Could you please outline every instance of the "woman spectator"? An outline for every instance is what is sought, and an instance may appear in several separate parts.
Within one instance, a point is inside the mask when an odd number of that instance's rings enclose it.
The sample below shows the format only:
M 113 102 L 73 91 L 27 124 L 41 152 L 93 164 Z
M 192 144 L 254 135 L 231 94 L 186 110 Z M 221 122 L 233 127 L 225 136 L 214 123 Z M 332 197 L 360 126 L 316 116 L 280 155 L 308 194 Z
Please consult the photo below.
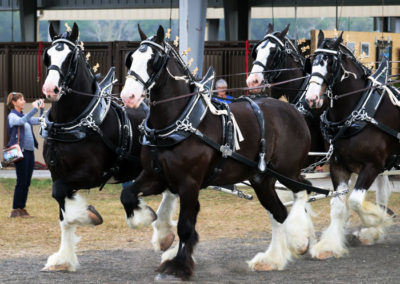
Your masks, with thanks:
M 24 158 L 16 162 L 15 161 L 16 175 L 17 177 L 14 192 L 13 205 L 10 217 L 31 217 L 25 208 L 27 200 L 29 187 L 31 182 L 32 175 L 34 167 L 34 147 L 38 148 L 38 143 L 34 135 L 32 125 L 36 125 L 39 123 L 38 117 L 32 117 L 37 113 L 40 108 L 44 108 L 44 102 L 42 99 L 32 102 L 33 109 L 28 113 L 24 115 L 23 110 L 26 102 L 22 93 L 18 92 L 11 92 L 7 98 L 7 106 L 11 111 L 8 117 L 8 132 L 9 138 L 8 147 L 19 142 L 20 147 L 23 153 Z

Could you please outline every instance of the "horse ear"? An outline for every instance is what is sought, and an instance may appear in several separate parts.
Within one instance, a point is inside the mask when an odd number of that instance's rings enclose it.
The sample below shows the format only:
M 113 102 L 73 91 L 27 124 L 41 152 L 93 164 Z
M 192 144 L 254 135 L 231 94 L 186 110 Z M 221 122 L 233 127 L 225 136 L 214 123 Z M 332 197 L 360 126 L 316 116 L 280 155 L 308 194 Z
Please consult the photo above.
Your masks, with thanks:
M 162 43 L 164 41 L 165 33 L 163 27 L 160 25 L 157 32 L 156 38 L 156 42 L 158 43 Z
M 324 39 L 324 34 L 322 30 L 319 30 L 318 39 L 317 47 L 320 47 Z
M 289 23 L 285 28 L 285 29 L 280 32 L 279 36 L 282 38 L 284 38 L 286 35 L 289 29 L 290 25 Z
M 54 39 L 57 35 L 57 33 L 56 33 L 52 24 L 53 23 L 50 23 L 49 28 L 49 34 L 52 41 L 54 40 Z
M 341 32 L 341 33 L 334 43 L 333 46 L 336 50 L 342 42 L 343 40 L 343 32 Z
M 269 34 L 273 32 L 274 30 L 274 25 L 270 23 L 268 25 L 266 34 Z
M 127 55 L 125 59 L 125 64 L 128 69 L 129 70 L 131 66 L 132 62 L 132 55 L 134 51 L 130 51 Z
M 141 40 L 142 41 L 147 39 L 147 36 L 146 35 L 142 30 L 140 26 L 140 24 L 138 24 L 138 29 Z
M 70 41 L 74 42 L 78 39 L 79 33 L 79 29 L 76 23 L 74 22 L 72 30 L 70 37 Z

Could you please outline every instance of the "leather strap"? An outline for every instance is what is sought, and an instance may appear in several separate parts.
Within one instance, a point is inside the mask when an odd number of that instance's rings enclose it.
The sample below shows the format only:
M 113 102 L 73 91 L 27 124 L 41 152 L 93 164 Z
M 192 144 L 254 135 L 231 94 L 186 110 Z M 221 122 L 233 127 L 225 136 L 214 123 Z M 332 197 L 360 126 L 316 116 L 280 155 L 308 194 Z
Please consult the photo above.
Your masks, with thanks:
M 20 126 L 18 126 L 18 132 L 17 139 L 17 143 L 19 146 L 20 134 Z
M 324 194 L 328 196 L 330 191 L 325 189 L 318 188 L 313 186 L 296 181 L 284 176 L 270 168 L 269 162 L 265 169 L 264 173 L 276 178 L 282 184 L 289 188 L 294 188 L 299 190 L 303 190 L 312 191 L 317 193 Z M 254 161 L 253 161 L 238 153 L 233 151 L 229 157 L 238 161 L 252 168 L 258 168 L 258 164 Z M 206 136 L 200 131 L 196 129 L 195 135 L 207 144 L 219 152 L 221 146 Z

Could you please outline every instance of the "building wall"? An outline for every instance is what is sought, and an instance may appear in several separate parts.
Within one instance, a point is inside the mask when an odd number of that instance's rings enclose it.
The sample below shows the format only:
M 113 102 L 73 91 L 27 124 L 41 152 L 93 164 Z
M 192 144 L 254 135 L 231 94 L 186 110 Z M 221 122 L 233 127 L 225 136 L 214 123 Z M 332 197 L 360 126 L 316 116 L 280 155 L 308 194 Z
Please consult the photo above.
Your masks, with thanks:
M 349 41 L 350 42 L 354 43 L 355 49 L 355 55 L 357 59 L 369 68 L 374 67 L 378 60 L 376 55 L 376 39 L 380 40 L 383 36 L 384 40 L 388 40 L 389 36 L 392 43 L 392 61 L 400 61 L 400 33 L 392 33 L 370 32 L 365 32 L 345 31 L 343 34 L 343 40 L 346 45 Z M 312 52 L 316 49 L 318 40 L 318 30 L 311 30 L 311 50 Z M 334 31 L 324 31 L 325 38 L 329 38 L 336 37 L 340 35 L 340 31 Z M 400 70 L 399 69 L 400 65 L 398 62 L 394 62 L 392 65 L 392 74 L 399 74 Z M 361 50 L 362 43 L 363 45 L 368 44 L 369 46 L 369 56 L 362 55 Z

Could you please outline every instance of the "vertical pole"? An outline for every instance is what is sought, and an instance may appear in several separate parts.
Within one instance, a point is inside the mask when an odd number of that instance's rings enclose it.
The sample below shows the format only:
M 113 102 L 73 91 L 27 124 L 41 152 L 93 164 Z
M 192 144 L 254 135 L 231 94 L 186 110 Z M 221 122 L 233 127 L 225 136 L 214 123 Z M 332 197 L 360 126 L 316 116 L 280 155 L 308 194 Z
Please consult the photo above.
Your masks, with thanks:
M 249 61 L 250 49 L 250 45 L 249 40 L 246 40 L 245 45 L 245 47 L 246 51 L 245 49 L 246 65 L 246 81 L 249 74 Z M 247 89 L 246 94 L 247 95 L 249 95 L 249 91 Z
M 339 30 L 338 23 L 338 0 L 336 0 L 336 30 Z
M 197 67 L 198 69 L 197 76 L 202 76 L 202 71 L 204 51 L 205 26 L 206 20 L 207 0 L 192 1 L 188 0 L 179 0 L 179 50 L 180 54 L 189 48 L 191 49 L 188 55 L 183 57 L 183 60 L 187 62 L 189 58 L 193 57 L 194 60 L 190 68 L 193 71 Z
M 297 23 L 297 1 L 295 0 L 295 8 L 294 6 L 295 12 L 295 37 L 296 41 L 298 40 L 298 36 Z

